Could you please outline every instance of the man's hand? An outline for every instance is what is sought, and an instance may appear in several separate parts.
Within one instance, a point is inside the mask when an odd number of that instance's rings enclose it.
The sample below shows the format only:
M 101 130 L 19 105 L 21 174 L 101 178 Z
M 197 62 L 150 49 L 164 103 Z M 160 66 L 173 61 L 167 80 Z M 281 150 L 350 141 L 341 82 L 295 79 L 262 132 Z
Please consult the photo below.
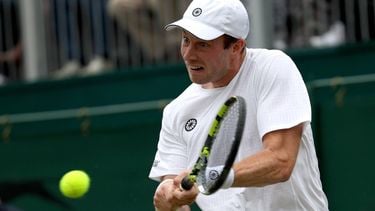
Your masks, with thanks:
M 172 204 L 173 193 L 175 188 L 174 186 L 173 179 L 166 179 L 160 183 L 155 192 L 153 200 L 154 205 L 157 211 L 171 211 L 176 210 L 178 206 Z
M 180 186 L 181 180 L 188 174 L 185 172 L 180 175 L 171 180 L 171 178 L 163 180 L 159 185 L 155 192 L 154 199 L 154 205 L 157 211 L 189 211 L 190 209 L 188 205 L 192 204 L 195 200 L 199 192 L 195 185 L 190 191 L 180 190 Z
M 181 186 L 181 181 L 182 181 L 184 177 L 188 175 L 188 172 L 183 172 L 183 173 L 174 178 L 174 186 L 179 188 L 174 190 L 174 196 L 176 200 L 178 200 L 180 205 L 188 205 L 192 204 L 195 200 L 199 192 L 199 191 L 196 185 L 194 185 L 191 189 L 187 191 L 182 189 Z

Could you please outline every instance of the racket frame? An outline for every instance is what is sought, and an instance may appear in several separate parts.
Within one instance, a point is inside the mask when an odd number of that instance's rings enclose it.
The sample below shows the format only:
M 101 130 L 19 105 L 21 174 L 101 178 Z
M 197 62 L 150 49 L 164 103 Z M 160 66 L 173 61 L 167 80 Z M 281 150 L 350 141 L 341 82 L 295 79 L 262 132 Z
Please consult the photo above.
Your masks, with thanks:
M 226 115 L 229 110 L 235 103 L 239 102 L 239 117 L 235 133 L 235 138 L 232 144 L 231 150 L 227 158 L 222 171 L 219 177 L 213 186 L 207 190 L 202 186 L 198 185 L 200 192 L 207 195 L 211 194 L 215 192 L 222 186 L 228 175 L 235 160 L 242 137 L 243 132 L 245 123 L 246 109 L 245 101 L 242 97 L 238 96 L 232 96 L 221 106 L 216 116 L 213 121 L 209 130 L 208 135 L 202 148 L 198 158 L 189 175 L 184 178 L 181 183 L 181 188 L 184 190 L 190 190 L 197 181 L 198 174 L 206 168 L 212 147 L 215 142 L 215 138 Z

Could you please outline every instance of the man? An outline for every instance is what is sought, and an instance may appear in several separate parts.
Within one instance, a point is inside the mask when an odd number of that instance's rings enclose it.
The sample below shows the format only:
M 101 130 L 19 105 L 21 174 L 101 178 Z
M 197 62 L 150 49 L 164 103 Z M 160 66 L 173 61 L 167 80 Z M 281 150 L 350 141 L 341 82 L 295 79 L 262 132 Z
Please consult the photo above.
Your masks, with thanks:
M 322 188 L 310 124 L 311 118 L 311 109 L 308 94 L 302 78 L 296 66 L 288 56 L 278 50 L 252 49 L 246 48 L 246 39 L 249 29 L 249 22 L 246 10 L 239 0 L 194 0 L 187 9 L 182 19 L 166 26 L 167 29 L 178 28 L 182 31 L 181 53 L 192 83 L 186 90 L 165 108 L 156 156 L 149 177 L 161 182 L 155 192 L 154 205 L 159 211 L 170 210 L 189 210 L 188 205 L 195 201 L 202 210 L 252 210 L 256 211 L 293 210 L 328 210 L 327 200 Z M 244 135 L 231 175 L 225 182 L 226 189 L 222 189 L 211 195 L 198 194 L 197 186 L 188 191 L 179 189 L 180 182 L 192 167 L 206 138 L 208 128 L 220 105 L 231 95 L 238 95 L 245 98 L 247 105 L 247 114 Z

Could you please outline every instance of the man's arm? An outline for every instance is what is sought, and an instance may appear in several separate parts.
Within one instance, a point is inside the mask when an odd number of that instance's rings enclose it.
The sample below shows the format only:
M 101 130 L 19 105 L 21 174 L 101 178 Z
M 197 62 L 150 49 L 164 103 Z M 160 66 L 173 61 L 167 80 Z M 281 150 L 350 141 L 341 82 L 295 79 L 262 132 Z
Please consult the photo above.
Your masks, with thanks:
M 264 149 L 259 152 L 240 161 L 234 164 L 233 168 L 235 173 L 235 177 L 233 187 L 259 187 L 280 182 L 287 181 L 291 175 L 297 158 L 303 127 L 302 123 L 294 127 L 287 129 L 273 131 L 263 136 L 263 143 Z

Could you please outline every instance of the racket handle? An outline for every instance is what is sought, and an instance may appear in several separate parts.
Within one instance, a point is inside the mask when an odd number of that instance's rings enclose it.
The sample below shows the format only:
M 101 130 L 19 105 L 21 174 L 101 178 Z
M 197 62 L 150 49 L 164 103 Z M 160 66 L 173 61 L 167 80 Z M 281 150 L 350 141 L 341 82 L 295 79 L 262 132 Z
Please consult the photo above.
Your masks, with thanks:
M 186 176 L 186 178 L 185 176 L 181 182 L 181 185 L 180 185 L 182 189 L 187 191 L 191 189 L 193 187 L 194 183 L 190 180 L 188 176 Z

